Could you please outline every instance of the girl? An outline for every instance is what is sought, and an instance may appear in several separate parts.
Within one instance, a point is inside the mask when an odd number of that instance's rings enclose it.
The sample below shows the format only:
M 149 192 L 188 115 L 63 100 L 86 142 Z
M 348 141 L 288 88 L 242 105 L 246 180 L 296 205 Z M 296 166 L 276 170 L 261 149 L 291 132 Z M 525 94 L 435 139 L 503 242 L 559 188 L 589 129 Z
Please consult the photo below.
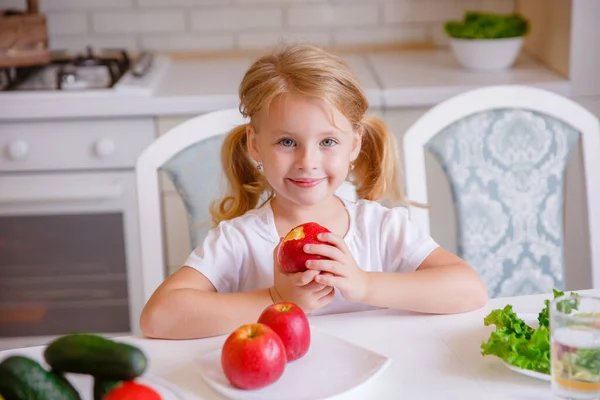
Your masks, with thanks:
M 400 192 L 399 160 L 394 138 L 380 119 L 365 116 L 368 104 L 356 78 L 343 60 L 318 48 L 308 45 L 292 45 L 257 60 L 245 74 L 239 89 L 240 110 L 250 123 L 233 129 L 225 138 L 221 156 L 230 192 L 210 210 L 215 224 L 202 244 L 193 251 L 182 268 L 167 278 L 150 298 L 141 315 L 141 329 L 147 337 L 175 339 L 197 338 L 228 333 L 244 323 L 255 322 L 263 309 L 274 302 L 291 301 L 312 315 L 363 310 L 384 307 L 427 313 L 454 313 L 470 311 L 483 306 L 487 300 L 486 289 L 474 270 L 461 259 L 441 248 L 409 221 L 406 207 L 384 207 L 407 202 Z M 308 271 L 287 275 L 279 271 L 275 255 L 281 238 L 297 225 L 313 220 L 332 231 L 319 237 L 325 244 L 305 246 L 304 252 L 322 255 L 328 259 L 307 262 Z M 355 185 L 359 201 L 350 201 L 334 193 L 348 177 Z M 262 194 L 267 194 L 266 202 L 259 204 Z

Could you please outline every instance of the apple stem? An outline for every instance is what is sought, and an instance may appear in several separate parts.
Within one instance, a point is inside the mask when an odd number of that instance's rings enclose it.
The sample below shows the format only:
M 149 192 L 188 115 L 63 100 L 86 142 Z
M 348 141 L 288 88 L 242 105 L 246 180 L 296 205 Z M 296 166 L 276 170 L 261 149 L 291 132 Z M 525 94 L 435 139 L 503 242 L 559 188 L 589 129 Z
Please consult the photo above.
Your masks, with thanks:
M 253 338 L 257 336 L 256 333 L 255 328 L 254 330 L 251 326 L 248 330 L 248 332 L 247 337 L 249 338 Z

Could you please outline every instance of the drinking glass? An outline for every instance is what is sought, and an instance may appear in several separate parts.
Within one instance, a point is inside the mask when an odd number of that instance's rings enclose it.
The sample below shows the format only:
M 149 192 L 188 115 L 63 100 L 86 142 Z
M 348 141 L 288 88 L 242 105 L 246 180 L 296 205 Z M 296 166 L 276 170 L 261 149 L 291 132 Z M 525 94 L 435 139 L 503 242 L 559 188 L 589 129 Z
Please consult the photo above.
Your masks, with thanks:
M 581 400 L 600 400 L 600 297 L 581 295 L 560 296 L 552 301 L 550 307 L 551 364 L 552 384 L 552 390 L 554 395 L 562 399 Z

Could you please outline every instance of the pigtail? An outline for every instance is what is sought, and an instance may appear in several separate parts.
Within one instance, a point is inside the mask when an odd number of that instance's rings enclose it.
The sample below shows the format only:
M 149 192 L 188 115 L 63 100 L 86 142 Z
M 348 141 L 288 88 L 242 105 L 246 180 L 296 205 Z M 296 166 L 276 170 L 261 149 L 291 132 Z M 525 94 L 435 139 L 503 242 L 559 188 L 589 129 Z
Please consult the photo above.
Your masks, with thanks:
M 223 198 L 212 203 L 210 207 L 210 212 L 214 226 L 224 220 L 229 220 L 237 217 L 256 207 L 261 196 L 265 192 L 267 183 L 248 155 L 247 150 L 246 123 L 231 130 L 224 140 L 221 150 L 221 157 L 222 167 L 228 182 L 228 194 Z
M 405 205 L 410 203 L 403 194 L 401 187 L 402 175 L 398 147 L 394 136 L 382 120 L 373 116 L 365 116 L 359 123 L 363 129 L 361 151 L 354 163 L 353 183 L 356 187 L 358 197 L 364 199 L 383 202 L 390 206 L 401 204 Z

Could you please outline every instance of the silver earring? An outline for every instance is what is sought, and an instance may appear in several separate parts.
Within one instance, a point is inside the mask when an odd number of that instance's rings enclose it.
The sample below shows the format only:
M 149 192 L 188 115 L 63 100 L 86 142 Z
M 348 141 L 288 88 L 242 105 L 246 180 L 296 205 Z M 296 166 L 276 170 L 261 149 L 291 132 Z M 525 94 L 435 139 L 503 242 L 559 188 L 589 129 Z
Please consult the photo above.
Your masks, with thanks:
M 256 167 L 258 171 L 262 171 L 263 170 L 263 166 L 262 162 L 257 162 L 257 163 Z

